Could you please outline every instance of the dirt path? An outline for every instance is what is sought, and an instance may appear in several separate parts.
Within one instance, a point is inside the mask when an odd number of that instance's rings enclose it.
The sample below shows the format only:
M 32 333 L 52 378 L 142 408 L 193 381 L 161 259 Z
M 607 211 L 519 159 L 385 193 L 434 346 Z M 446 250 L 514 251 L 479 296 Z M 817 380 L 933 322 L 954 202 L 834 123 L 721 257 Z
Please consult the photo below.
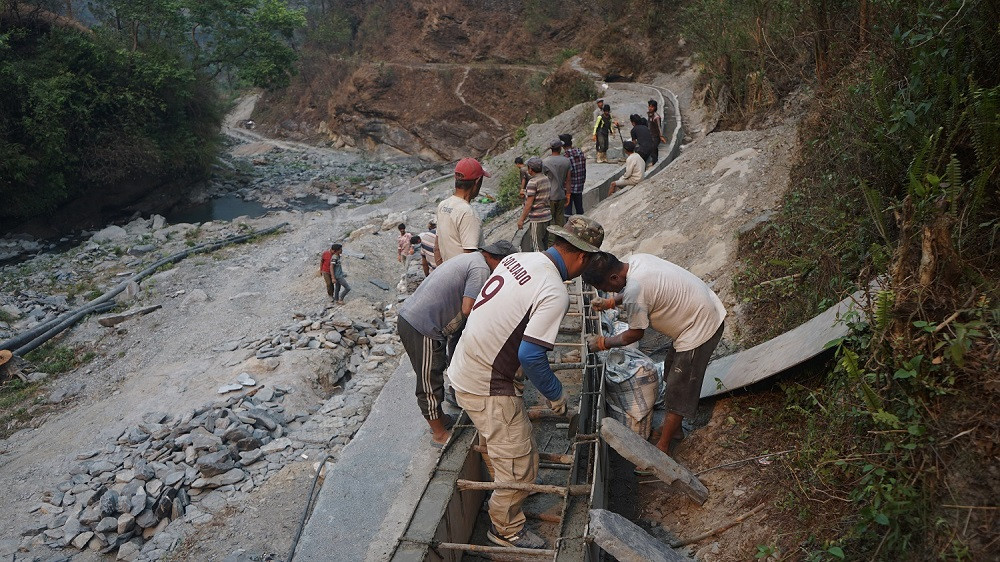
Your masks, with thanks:
M 218 399 L 217 389 L 247 370 L 267 384 L 291 388 L 286 408 L 313 409 L 329 396 L 316 381 L 327 374 L 326 362 L 306 353 L 286 352 L 275 369 L 265 370 L 249 349 L 237 348 L 234 344 L 264 338 L 295 321 L 293 313 L 317 314 L 330 305 L 317 272 L 319 255 L 334 240 L 342 240 L 359 225 L 374 224 L 368 233 L 345 243 L 351 255 L 365 254 L 365 259 L 347 258 L 345 268 L 353 289 L 342 313 L 357 320 L 371 320 L 372 312 L 396 301 L 394 288 L 404 268 L 395 261 L 395 235 L 381 232 L 382 219 L 391 212 L 408 212 L 416 224 L 422 224 L 445 185 L 412 193 L 404 188 L 378 205 L 344 206 L 321 212 L 278 212 L 259 219 L 207 224 L 196 230 L 183 230 L 158 246 L 165 252 L 190 240 L 217 239 L 230 232 L 290 222 L 279 234 L 189 259 L 143 283 L 139 299 L 145 304 L 162 304 L 163 309 L 108 330 L 89 318 L 68 333 L 59 343 L 82 346 L 97 355 L 91 363 L 53 379 L 44 397 L 66 396 L 0 445 L 0 512 L 0 558 L 9 559 L 22 543 L 21 530 L 39 518 L 28 509 L 71 474 L 79 454 L 113 445 L 125 429 L 141 422 L 143 415 L 156 410 L 178 416 Z M 295 497 L 286 493 L 311 477 L 311 460 L 300 460 L 251 503 L 235 502 L 210 525 L 217 532 L 231 523 L 258 538 L 262 545 L 279 545 L 291 538 L 283 522 L 301 507 Z M 265 143 L 277 151 L 306 152 L 327 158 L 357 160 L 357 156 L 305 145 L 268 139 L 236 125 L 250 113 L 257 96 L 247 96 L 226 119 L 225 133 L 248 143 Z M 267 496 L 286 508 L 262 509 L 259 498 Z M 100 555 L 84 551 L 74 559 L 100 559 Z M 392 288 L 386 292 L 368 281 L 373 277 Z M 249 520 L 239 517 L 240 512 L 263 510 Z M 212 532 L 198 550 L 211 549 Z M 70 250 L 63 260 L 75 260 L 79 250 Z M 216 550 L 210 559 L 221 559 L 230 553 Z M 383 364 L 385 369 L 394 369 L 397 358 Z M 32 551 L 41 555 L 47 549 L 36 545 Z M 232 545 L 221 540 L 223 550 Z
M 482 115 L 492 121 L 496 127 L 501 128 L 504 126 L 497 119 L 485 113 L 471 105 L 466 101 L 462 94 L 462 88 L 470 72 L 470 70 L 467 66 L 464 71 L 461 79 L 455 88 L 455 95 L 463 105 Z
M 241 97 L 234 108 L 223 120 L 222 133 L 235 140 L 250 145 L 263 145 L 266 149 L 275 148 L 286 151 L 306 153 L 341 162 L 356 160 L 358 156 L 342 150 L 333 150 L 301 142 L 282 140 L 264 136 L 246 128 L 243 124 L 251 118 L 257 102 L 261 99 L 261 93 L 253 93 Z
M 363 61 L 367 64 L 373 64 L 420 70 L 488 69 L 507 70 L 516 70 L 529 72 L 548 73 L 554 70 L 553 66 L 483 62 L 452 63 L 430 62 L 375 61 L 374 61 Z M 329 57 L 333 60 L 339 60 L 345 62 L 355 62 L 351 58 L 341 57 Z

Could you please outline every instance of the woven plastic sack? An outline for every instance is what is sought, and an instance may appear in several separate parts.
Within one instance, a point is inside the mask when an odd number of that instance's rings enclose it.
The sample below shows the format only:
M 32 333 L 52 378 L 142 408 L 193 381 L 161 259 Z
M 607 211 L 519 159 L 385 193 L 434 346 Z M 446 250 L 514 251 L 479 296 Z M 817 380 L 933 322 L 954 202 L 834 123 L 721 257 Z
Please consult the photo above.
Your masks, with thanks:
M 621 315 L 619 309 L 609 309 L 601 312 L 602 331 L 607 336 L 613 336 L 621 334 L 628 329 L 628 324 L 621 320 Z M 663 403 L 663 398 L 665 393 L 664 366 L 663 362 L 654 361 L 646 354 L 638 350 L 638 343 L 634 343 L 624 348 L 620 348 L 636 352 L 640 356 L 651 362 L 656 371 L 659 387 L 655 404 L 656 407 L 662 407 Z M 672 347 L 668 354 L 672 353 Z
M 647 438 L 650 434 L 654 407 L 660 395 L 662 375 L 659 376 L 657 367 L 651 359 L 639 350 L 631 348 L 619 348 L 604 352 L 606 400 L 608 415 L 626 425 L 640 436 Z

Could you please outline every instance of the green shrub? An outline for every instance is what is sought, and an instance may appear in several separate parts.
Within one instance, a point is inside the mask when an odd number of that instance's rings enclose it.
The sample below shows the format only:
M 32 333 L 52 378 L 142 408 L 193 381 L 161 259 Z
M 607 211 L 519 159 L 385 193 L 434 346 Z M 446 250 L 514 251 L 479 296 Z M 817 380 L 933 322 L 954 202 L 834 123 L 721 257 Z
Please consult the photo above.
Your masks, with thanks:
M 349 14 L 338 10 L 333 10 L 320 18 L 318 23 L 309 31 L 308 36 L 309 42 L 332 52 L 348 52 L 352 44 L 357 23 L 352 20 Z
M 83 352 L 81 348 L 55 344 L 49 342 L 30 352 L 24 358 L 36 365 L 39 370 L 51 374 L 60 374 L 72 370 L 93 359 L 95 355 L 90 352 Z
M 751 324 L 747 342 L 759 341 L 788 330 L 878 277 L 882 284 L 863 314 L 847 317 L 852 334 L 831 344 L 836 350 L 835 364 L 814 386 L 787 385 L 783 416 L 801 430 L 799 451 L 793 459 L 793 498 L 807 510 L 832 510 L 814 498 L 840 498 L 845 508 L 822 534 L 810 528 L 794 539 L 811 542 L 816 557 L 836 546 L 838 553 L 874 559 L 987 559 L 997 536 L 986 516 L 972 510 L 959 516 L 950 506 L 989 504 L 987 488 L 957 484 L 980 481 L 992 460 L 991 448 L 975 438 L 960 442 L 954 437 L 971 428 L 1000 426 L 1000 385 L 994 359 L 1000 351 L 1000 146 L 1000 45 L 996 41 L 996 14 L 984 4 L 898 0 L 868 4 L 864 22 L 852 2 L 742 3 L 700 0 L 687 8 L 688 37 L 718 89 L 733 94 L 730 120 L 741 127 L 761 113 L 763 85 L 771 84 L 775 102 L 790 88 L 811 78 L 823 86 L 801 124 L 802 153 L 779 214 L 741 237 L 739 253 L 746 265 L 734 277 L 734 289 Z
M 519 196 L 520 186 L 520 174 L 516 165 L 506 170 L 500 179 L 497 193 L 496 200 L 502 212 L 520 206 L 521 201 Z
M 200 177 L 215 159 L 217 126 L 220 115 L 213 90 L 180 60 L 165 53 L 146 53 L 121 49 L 115 38 L 98 33 L 93 36 L 56 29 L 44 34 L 16 28 L 0 35 L 0 107 L 6 108 L 0 112 L 0 196 L 4 201 L 0 217 L 20 218 L 40 215 L 81 194 L 100 199 L 102 191 L 141 181 L 154 183 Z
M 563 48 L 559 53 L 557 59 L 557 64 L 561 64 L 566 61 L 579 54 L 579 50 L 574 48 Z

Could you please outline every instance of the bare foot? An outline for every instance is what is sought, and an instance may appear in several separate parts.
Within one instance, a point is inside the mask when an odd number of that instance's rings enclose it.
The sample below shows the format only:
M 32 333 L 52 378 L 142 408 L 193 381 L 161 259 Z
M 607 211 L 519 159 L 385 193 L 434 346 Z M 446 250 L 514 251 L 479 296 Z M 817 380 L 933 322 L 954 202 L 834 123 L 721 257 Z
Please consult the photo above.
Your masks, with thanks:
M 445 431 L 441 433 L 432 433 L 432 442 L 434 445 L 439 447 L 445 445 L 451 437 L 451 431 Z

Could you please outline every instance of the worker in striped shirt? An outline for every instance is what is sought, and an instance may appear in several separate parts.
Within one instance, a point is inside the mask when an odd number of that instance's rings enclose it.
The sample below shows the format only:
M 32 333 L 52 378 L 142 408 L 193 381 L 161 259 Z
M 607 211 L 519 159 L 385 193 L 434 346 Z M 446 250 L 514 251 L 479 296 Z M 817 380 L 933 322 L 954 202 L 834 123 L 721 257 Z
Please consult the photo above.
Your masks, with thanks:
M 419 234 L 421 242 L 420 249 L 422 268 L 426 278 L 436 267 L 434 258 L 434 252 L 437 238 L 436 231 L 436 222 L 432 219 L 427 226 L 428 230 Z

